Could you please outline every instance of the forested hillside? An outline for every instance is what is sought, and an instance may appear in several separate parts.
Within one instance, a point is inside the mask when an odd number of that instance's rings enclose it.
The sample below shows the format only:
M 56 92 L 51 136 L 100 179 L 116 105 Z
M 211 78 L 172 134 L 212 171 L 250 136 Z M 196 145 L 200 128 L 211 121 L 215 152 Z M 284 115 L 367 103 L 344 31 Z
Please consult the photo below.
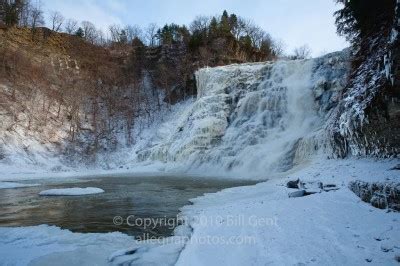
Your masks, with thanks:
M 189 26 L 169 24 L 159 28 L 153 23 L 143 30 L 136 26 L 111 25 L 106 39 L 104 32 L 88 21 L 79 22 L 64 18 L 60 12 L 50 12 L 51 23 L 50 28 L 44 27 L 44 13 L 40 6 L 26 0 L 0 1 L 0 80 L 1 138 L 0 153 L 4 160 L 18 154 L 27 158 L 41 150 L 40 154 L 60 152 L 67 161 L 96 163 L 98 152 L 110 152 L 122 147 L 128 147 L 136 142 L 135 136 L 166 108 L 179 101 L 196 95 L 194 72 L 201 67 L 255 61 L 274 60 L 281 51 L 280 44 L 274 42 L 270 36 L 251 22 L 226 11 L 219 17 L 198 16 Z

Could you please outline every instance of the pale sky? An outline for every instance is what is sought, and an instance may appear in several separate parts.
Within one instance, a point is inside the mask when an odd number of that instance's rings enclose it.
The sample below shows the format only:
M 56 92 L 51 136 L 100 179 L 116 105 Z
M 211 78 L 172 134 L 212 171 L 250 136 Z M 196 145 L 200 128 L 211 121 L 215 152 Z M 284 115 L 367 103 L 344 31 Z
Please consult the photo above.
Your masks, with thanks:
M 86 20 L 93 22 L 96 26 L 106 31 L 110 24 L 136 24 L 144 27 L 150 23 L 156 23 L 161 26 L 167 23 L 185 24 L 189 25 L 196 15 L 220 15 L 225 8 L 229 12 L 252 20 L 270 34 L 273 38 L 285 42 L 285 53 L 291 53 L 295 47 L 307 44 L 311 47 L 313 56 L 318 56 L 324 53 L 340 50 L 348 46 L 345 40 L 337 35 L 334 23 L 333 13 L 340 7 L 332 0 L 245 0 L 139 0 L 42 0 L 43 7 L 46 13 L 55 10 L 60 12 L 67 18 L 72 18 L 79 21 Z

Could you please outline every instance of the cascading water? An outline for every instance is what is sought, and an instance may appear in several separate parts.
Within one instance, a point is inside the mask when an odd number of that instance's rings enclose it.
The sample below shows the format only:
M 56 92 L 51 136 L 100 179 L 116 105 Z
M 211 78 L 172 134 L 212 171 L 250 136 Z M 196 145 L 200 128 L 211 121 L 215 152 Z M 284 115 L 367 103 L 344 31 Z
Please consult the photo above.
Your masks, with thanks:
M 234 100 L 224 104 L 231 110 L 224 119 L 230 121 L 218 146 L 203 155 L 204 161 L 219 165 L 226 169 L 231 169 L 260 172 L 285 167 L 281 162 L 286 161 L 297 142 L 307 133 L 314 130 L 320 123 L 316 113 L 315 102 L 310 89 L 311 69 L 312 65 L 310 61 L 288 61 L 265 66 L 261 69 L 265 73 L 259 84 L 250 88 L 244 88 L 244 90 L 235 90 L 226 96 Z M 196 77 L 200 80 L 213 73 L 206 70 L 201 70 Z M 199 86 L 200 91 L 205 90 Z M 208 81 L 213 79 L 209 76 Z
M 323 123 L 336 96 L 343 88 L 338 80 L 345 78 L 343 73 L 347 67 L 340 55 L 332 55 L 320 59 L 270 62 L 227 66 L 201 69 L 196 74 L 198 93 L 196 101 L 182 113 L 171 131 L 149 149 L 140 152 L 141 160 L 154 160 L 183 163 L 191 168 L 210 168 L 254 175 L 265 173 L 286 171 L 306 158 L 324 144 Z

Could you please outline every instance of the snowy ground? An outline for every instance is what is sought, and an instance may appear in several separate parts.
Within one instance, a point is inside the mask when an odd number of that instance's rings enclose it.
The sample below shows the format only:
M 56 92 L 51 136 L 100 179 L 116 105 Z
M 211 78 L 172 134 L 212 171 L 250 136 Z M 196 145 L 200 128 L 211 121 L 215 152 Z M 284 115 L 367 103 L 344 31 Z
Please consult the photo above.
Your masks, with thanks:
M 390 170 L 397 161 L 347 160 L 332 160 L 315 163 L 297 172 L 290 175 L 291 178 L 273 180 L 250 187 L 229 189 L 194 200 L 195 205 L 184 208 L 184 214 L 189 216 L 207 217 L 208 221 L 214 221 L 214 225 L 210 222 L 206 223 L 194 220 L 191 224 L 193 231 L 192 237 L 195 241 L 211 236 L 217 239 L 215 243 L 204 245 L 196 243 L 187 245 L 179 258 L 178 265 L 220 265 L 301 265 L 305 264 L 326 265 L 361 265 L 369 262 L 373 264 L 398 265 L 394 258 L 400 255 L 400 214 L 377 209 L 361 201 L 346 187 L 349 181 L 359 179 L 368 181 L 383 180 L 400 181 L 400 171 Z M 288 198 L 289 189 L 284 186 L 287 181 L 298 178 L 305 181 L 320 181 L 340 186 L 338 191 L 325 192 L 299 198 Z M 253 242 L 242 244 L 220 245 L 218 239 L 227 240 L 233 237 L 241 237 L 243 242 L 249 237 Z
M 40 258 L 41 262 L 36 265 L 55 265 L 55 261 L 59 265 L 78 265 L 82 263 L 85 265 L 107 265 L 107 256 L 118 248 L 122 249 L 132 244 L 132 238 L 120 233 L 98 234 L 85 234 L 73 233 L 67 230 L 62 230 L 54 226 L 41 225 L 33 227 L 7 228 L 0 228 L 0 265 L 27 265 L 31 263 L 35 265 L 35 261 Z
M 350 159 L 346 160 L 319 160 L 289 174 L 284 178 L 280 177 L 252 186 L 227 189 L 217 193 L 209 194 L 193 200 L 194 204 L 183 208 L 182 214 L 188 221 L 188 225 L 178 227 L 176 236 L 168 239 L 167 244 L 151 243 L 138 243 L 130 237 L 121 233 L 101 234 L 80 234 L 45 225 L 21 228 L 0 228 L 0 265 L 54 265 L 54 260 L 59 265 L 103 265 L 130 262 L 134 264 L 154 263 L 159 264 L 198 265 L 298 265 L 306 264 L 325 265 L 355 265 L 372 264 L 398 265 L 394 257 L 400 256 L 400 214 L 377 209 L 361 201 L 346 187 L 349 181 L 358 179 L 368 181 L 382 181 L 387 180 L 400 182 L 400 170 L 389 170 L 400 162 L 397 160 L 375 161 L 368 159 Z M 341 189 L 298 198 L 288 198 L 288 193 L 292 190 L 285 187 L 286 181 L 298 178 L 309 182 L 320 181 L 326 184 L 335 184 Z

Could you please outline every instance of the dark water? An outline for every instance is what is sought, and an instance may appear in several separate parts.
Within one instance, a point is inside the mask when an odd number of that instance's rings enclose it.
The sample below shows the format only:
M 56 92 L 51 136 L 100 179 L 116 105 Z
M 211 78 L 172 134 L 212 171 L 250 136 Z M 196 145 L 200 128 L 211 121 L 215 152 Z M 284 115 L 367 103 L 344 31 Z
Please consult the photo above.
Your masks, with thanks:
M 118 231 L 139 237 L 144 235 L 153 236 L 170 236 L 173 230 L 171 223 L 184 205 L 190 204 L 189 200 L 206 193 L 219 191 L 224 188 L 254 184 L 254 183 L 229 180 L 218 180 L 184 177 L 162 176 L 130 177 L 126 176 L 110 177 L 105 177 L 86 178 L 70 181 L 57 179 L 37 180 L 33 182 L 42 184 L 42 186 L 12 189 L 0 189 L 0 226 L 27 226 L 43 224 L 55 225 L 76 232 L 109 232 Z M 98 187 L 104 189 L 105 193 L 93 195 L 79 196 L 69 196 L 45 197 L 37 195 L 40 191 L 48 189 L 70 187 Z M 162 222 L 155 227 L 153 223 L 145 228 L 139 224 L 144 220 L 140 218 L 153 218 Z M 123 218 L 123 225 L 115 225 L 113 220 L 116 215 Z M 169 222 L 171 224 L 164 223 L 163 219 Z M 125 220 L 130 216 L 129 223 Z

